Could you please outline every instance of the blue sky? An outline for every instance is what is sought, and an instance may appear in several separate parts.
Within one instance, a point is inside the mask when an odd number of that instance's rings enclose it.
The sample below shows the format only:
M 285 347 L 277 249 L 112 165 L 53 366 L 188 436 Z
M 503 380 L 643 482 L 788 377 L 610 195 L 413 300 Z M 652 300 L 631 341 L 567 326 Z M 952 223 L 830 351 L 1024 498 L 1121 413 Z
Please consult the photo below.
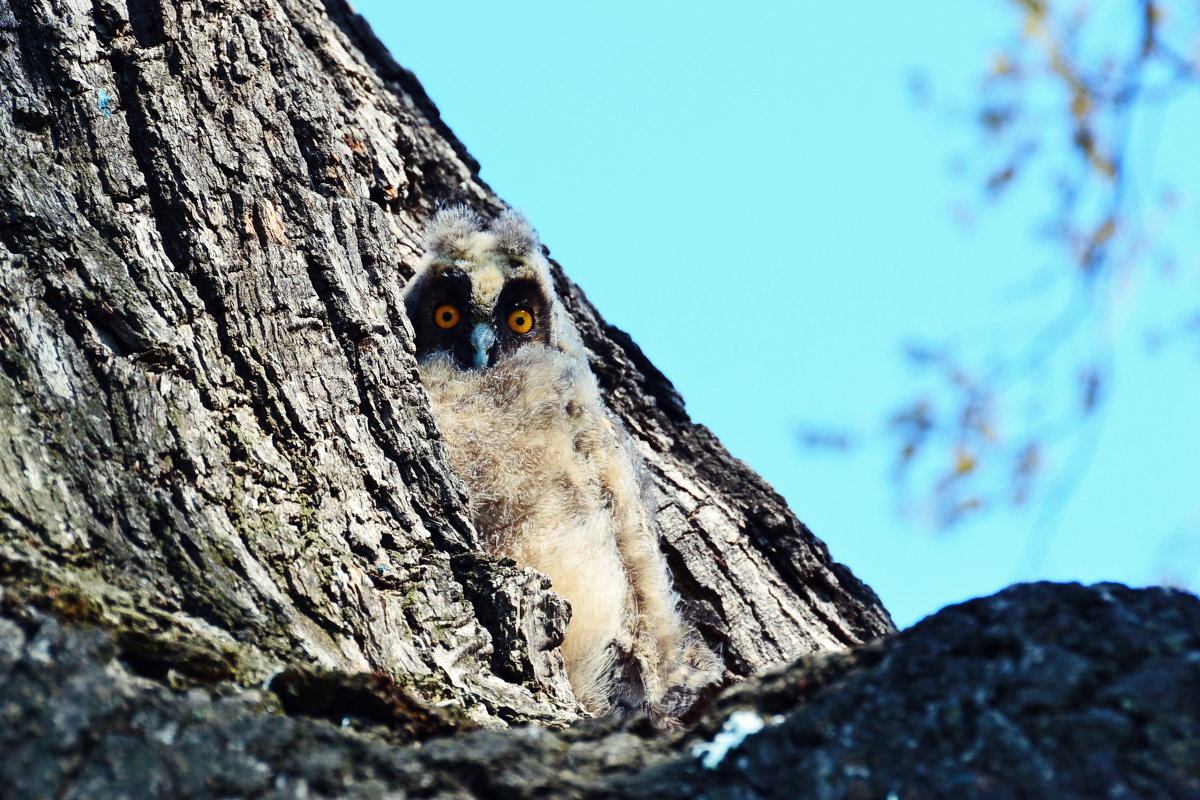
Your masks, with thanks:
M 833 553 L 875 588 L 902 627 L 948 603 L 996 591 L 1015 580 L 1114 580 L 1135 584 L 1200 579 L 1200 361 L 1194 341 L 1148 357 L 1143 336 L 1181 296 L 1200 297 L 1200 282 L 1119 281 L 1097 332 L 1113 345 L 1114 383 L 1101 421 L 1051 455 L 1053 468 L 1076 456 L 1084 465 L 1065 504 L 996 512 L 945 533 L 934 529 L 919 509 L 903 509 L 891 479 L 894 448 L 871 442 L 847 455 L 804 450 L 796 433 L 805 424 L 878 431 L 897 404 L 913 396 L 922 379 L 901 358 L 904 342 L 952 340 L 989 348 L 1024 337 L 1065 300 L 1071 284 L 1062 279 L 1020 300 L 1013 288 L 1057 266 L 1053 253 L 1032 232 L 1047 196 L 1033 185 L 963 226 L 953 211 L 976 187 L 951 173 L 949 164 L 977 145 L 975 130 L 945 110 L 918 110 L 908 88 L 915 69 L 927 76 L 937 96 L 967 100 L 1013 23 L 1005 3 L 924 4 L 746 3 L 734 15 L 716 4 L 614 2 L 592 5 L 541 2 L 409 4 L 372 0 L 355 3 L 399 62 L 414 71 L 499 196 L 528 215 L 557 259 L 610 321 L 628 331 L 682 392 L 691 414 L 776 487 Z M 1200 127 L 1194 107 L 1154 121 L 1157 169 L 1188 165 L 1178 180 L 1200 187 L 1187 137 Z M 1181 244 L 1196 274 L 1194 238 Z

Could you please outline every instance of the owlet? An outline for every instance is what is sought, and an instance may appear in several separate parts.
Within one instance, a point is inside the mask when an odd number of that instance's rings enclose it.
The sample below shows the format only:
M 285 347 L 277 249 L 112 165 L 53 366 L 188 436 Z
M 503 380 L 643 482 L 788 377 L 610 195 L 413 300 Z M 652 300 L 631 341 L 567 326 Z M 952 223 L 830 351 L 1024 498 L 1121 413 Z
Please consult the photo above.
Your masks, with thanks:
M 439 211 L 426 230 L 424 259 L 405 292 L 407 311 L 415 331 L 420 372 L 453 466 L 467 488 L 471 516 L 489 552 L 545 573 L 573 610 L 561 650 L 575 695 L 589 713 L 643 708 L 661 717 L 671 717 L 680 703 L 721 676 L 714 656 L 681 617 L 646 495 L 644 471 L 623 425 L 606 408 L 573 327 L 556 296 L 537 234 L 519 213 L 506 212 L 488 226 L 471 210 L 458 206 Z

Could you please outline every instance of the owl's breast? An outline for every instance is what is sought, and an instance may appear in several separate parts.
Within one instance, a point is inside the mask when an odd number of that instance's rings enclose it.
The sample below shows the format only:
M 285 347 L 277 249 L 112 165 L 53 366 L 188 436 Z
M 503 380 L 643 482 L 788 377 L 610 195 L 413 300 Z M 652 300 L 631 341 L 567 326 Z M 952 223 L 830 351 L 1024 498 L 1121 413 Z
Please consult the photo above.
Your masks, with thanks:
M 606 527 L 601 450 L 615 445 L 592 374 L 580 360 L 541 345 L 526 347 L 488 370 L 461 370 L 447 360 L 435 359 L 421 365 L 421 374 L 452 464 L 466 486 L 475 523 L 490 550 L 531 564 L 527 554 L 531 547 L 552 546 L 550 541 L 584 528 Z

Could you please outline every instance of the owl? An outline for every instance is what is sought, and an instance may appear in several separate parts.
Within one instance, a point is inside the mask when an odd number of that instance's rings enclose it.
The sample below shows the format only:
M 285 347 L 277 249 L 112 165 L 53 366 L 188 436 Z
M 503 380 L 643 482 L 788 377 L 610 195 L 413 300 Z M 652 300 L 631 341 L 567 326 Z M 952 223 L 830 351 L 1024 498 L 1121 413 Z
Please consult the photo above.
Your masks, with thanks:
M 644 709 L 664 719 L 721 676 L 716 659 L 681 615 L 647 501 L 645 473 L 622 423 L 607 410 L 574 329 L 556 295 L 537 234 L 521 215 L 508 210 L 488 226 L 470 209 L 455 207 L 441 210 L 426 229 L 424 259 L 405 291 L 406 309 L 414 330 L 419 370 L 453 467 L 466 485 L 471 516 L 488 552 L 545 573 L 573 610 L 561 649 L 568 677 L 579 703 L 591 714 Z

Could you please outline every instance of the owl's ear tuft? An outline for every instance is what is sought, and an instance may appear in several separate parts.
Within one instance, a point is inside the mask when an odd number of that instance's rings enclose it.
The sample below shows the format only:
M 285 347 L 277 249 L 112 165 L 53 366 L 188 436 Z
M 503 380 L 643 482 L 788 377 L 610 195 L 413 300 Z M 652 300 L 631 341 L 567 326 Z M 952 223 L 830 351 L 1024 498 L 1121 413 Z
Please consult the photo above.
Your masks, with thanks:
M 517 257 L 527 256 L 540 251 L 541 244 L 538 235 L 525 217 L 518 212 L 508 208 L 493 223 L 490 230 L 496 241 L 496 248 L 507 255 Z
M 424 244 L 427 252 L 457 258 L 465 254 L 472 236 L 483 229 L 483 222 L 478 214 L 465 205 L 454 205 L 440 209 L 426 227 L 424 235 Z

